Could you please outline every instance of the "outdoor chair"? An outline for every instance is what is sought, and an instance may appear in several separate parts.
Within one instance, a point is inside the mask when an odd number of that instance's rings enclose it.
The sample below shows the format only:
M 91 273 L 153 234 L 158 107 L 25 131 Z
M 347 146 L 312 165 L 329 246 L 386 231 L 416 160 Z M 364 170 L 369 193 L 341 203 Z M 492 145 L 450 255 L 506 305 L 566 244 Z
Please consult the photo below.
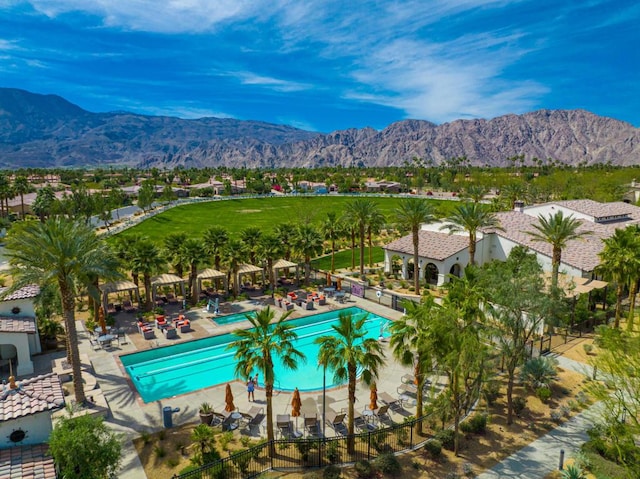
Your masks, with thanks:
M 95 340 L 91 338 L 89 338 L 90 345 L 91 345 L 93 350 L 96 351 L 102 349 L 102 346 Z
M 288 438 L 292 436 L 293 431 L 291 423 L 290 414 L 278 414 L 276 422 L 278 430 L 283 438 Z
M 141 332 L 145 340 L 154 339 L 155 335 L 154 329 L 148 326 L 145 326 L 141 328 Z
M 134 306 L 133 306 L 131 301 L 129 300 L 125 300 L 122 304 L 124 311 L 129 313 L 130 312 L 134 312 L 137 308 Z
M 390 394 L 385 391 L 378 393 L 378 398 L 387 405 L 388 405 L 391 410 L 396 412 L 400 412 L 404 411 L 401 400 L 397 398 L 392 397 Z
M 378 421 L 380 423 L 393 423 L 393 422 L 389 414 L 389 405 L 386 404 L 381 406 L 378 409 L 373 411 L 374 415 L 374 416 Z
M 171 326 L 167 326 L 163 328 L 162 329 L 162 330 L 167 340 L 168 339 L 172 339 L 177 338 L 177 330 L 175 327 Z
M 376 429 L 374 425 L 369 422 L 359 413 L 355 411 L 354 418 L 354 427 L 358 430 L 362 432 L 369 432 Z
M 418 390 L 416 385 L 411 383 L 402 383 L 397 389 L 398 394 L 401 394 L 417 396 L 418 392 Z
M 115 333 L 117 337 L 118 343 L 119 345 L 123 345 L 127 344 L 125 331 L 121 329 L 118 329 Z
M 245 425 L 248 431 L 251 433 L 253 428 L 259 428 L 264 421 L 266 417 L 264 413 L 264 409 L 258 406 L 254 406 L 246 413 L 241 413 L 243 417 L 246 421 Z
M 115 315 L 117 312 L 115 307 L 113 303 L 109 303 L 107 306 L 107 314 Z
M 346 435 L 347 431 L 344 421 L 347 413 L 338 413 L 334 411 L 327 411 L 326 416 L 326 424 L 330 426 L 334 431 L 338 435 Z
M 320 435 L 320 430 L 317 417 L 316 415 L 309 417 L 308 418 L 305 414 L 304 419 L 304 427 L 306 432 L 308 436 L 312 436 L 317 437 Z
M 173 304 L 177 304 L 178 302 L 178 300 L 173 293 L 168 293 L 166 296 L 168 303 Z
M 314 304 L 313 300 L 308 300 L 305 302 L 303 302 L 303 308 L 306 310 L 313 310 L 314 308 Z

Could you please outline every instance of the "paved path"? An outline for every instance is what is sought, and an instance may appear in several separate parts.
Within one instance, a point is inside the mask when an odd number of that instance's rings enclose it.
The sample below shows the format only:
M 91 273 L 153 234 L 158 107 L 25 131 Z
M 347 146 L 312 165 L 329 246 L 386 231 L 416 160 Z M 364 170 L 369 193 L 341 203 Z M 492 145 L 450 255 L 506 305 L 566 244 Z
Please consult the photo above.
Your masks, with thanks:
M 588 438 L 586 431 L 593 425 L 598 416 L 598 411 L 602 403 L 597 403 L 553 430 L 507 458 L 491 469 L 477 476 L 477 479 L 540 479 L 558 468 L 561 449 L 565 451 L 565 458 L 573 456 Z M 592 366 L 560 356 L 555 356 L 559 363 L 560 367 L 588 375 L 592 375 Z

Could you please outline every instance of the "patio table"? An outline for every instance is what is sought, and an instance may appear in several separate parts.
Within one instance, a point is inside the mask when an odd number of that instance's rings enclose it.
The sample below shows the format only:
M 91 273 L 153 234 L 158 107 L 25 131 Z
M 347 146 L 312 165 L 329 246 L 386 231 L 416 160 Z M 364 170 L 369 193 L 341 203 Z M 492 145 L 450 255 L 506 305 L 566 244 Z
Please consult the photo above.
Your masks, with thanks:
M 336 289 L 335 287 L 325 287 L 324 289 L 324 293 L 329 297 L 333 297 L 334 293 L 335 293 Z

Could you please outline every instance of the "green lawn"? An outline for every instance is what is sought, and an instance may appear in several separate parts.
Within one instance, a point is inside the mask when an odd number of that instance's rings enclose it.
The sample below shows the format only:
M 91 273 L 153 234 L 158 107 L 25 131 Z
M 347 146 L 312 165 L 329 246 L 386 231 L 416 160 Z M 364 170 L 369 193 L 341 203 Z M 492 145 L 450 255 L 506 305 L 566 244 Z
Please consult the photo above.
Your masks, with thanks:
M 200 236 L 204 230 L 213 225 L 224 226 L 230 233 L 237 233 L 249 226 L 256 226 L 266 231 L 272 230 L 275 225 L 283 223 L 296 224 L 309 221 L 319 225 L 329 211 L 343 212 L 347 203 L 353 201 L 353 197 L 333 196 L 314 196 L 312 197 L 276 197 L 241 199 L 196 203 L 176 207 L 149 219 L 134 227 L 128 229 L 118 234 L 124 236 L 139 233 L 161 243 L 163 237 L 172 232 L 182 231 L 191 236 Z M 373 197 L 390 223 L 395 222 L 394 211 L 403 198 L 383 198 Z M 429 200 L 440 215 L 444 215 L 455 206 L 455 202 L 436 200 Z
M 335 253 L 335 269 L 350 268 L 351 266 L 351 250 L 345 250 Z M 330 255 L 316 259 L 311 262 L 312 267 L 317 269 L 329 271 L 330 270 L 331 264 L 331 255 Z M 384 251 L 382 247 L 376 247 L 374 246 L 372 250 L 372 259 L 374 263 L 382 262 L 384 259 Z M 359 248 L 356 248 L 355 253 L 355 260 L 356 268 L 358 268 L 359 262 Z M 365 266 L 368 266 L 368 262 L 369 258 L 368 253 L 369 249 L 365 246 Z

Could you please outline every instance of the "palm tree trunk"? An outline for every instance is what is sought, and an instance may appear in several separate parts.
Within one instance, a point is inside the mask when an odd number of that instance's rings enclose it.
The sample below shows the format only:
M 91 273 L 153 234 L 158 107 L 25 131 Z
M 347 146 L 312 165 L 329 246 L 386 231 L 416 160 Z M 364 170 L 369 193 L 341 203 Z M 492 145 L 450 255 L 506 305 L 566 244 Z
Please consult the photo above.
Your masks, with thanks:
M 622 299 L 624 291 L 622 281 L 619 281 L 616 290 L 616 302 L 615 315 L 614 326 L 617 330 L 619 327 L 621 314 L 622 304 Z
M 368 253 L 369 259 L 368 257 L 369 262 L 368 263 L 370 268 L 373 267 L 372 256 L 372 232 L 370 228 L 369 227 L 368 234 Z
M 561 261 L 561 248 L 554 246 L 552 254 L 552 289 L 555 290 L 558 286 L 559 269 Z
M 636 298 L 638 286 L 638 282 L 636 278 L 632 278 L 629 295 L 630 305 L 630 309 L 628 318 L 627 329 L 630 332 L 632 332 L 634 327 L 635 312 Z
M 510 366 L 508 370 L 508 375 L 507 392 L 506 390 L 507 396 L 507 425 L 511 425 L 513 422 L 513 395 L 514 379 L 515 371 L 514 367 Z
M 425 380 L 424 376 L 421 372 L 420 367 L 423 359 L 421 354 L 419 354 L 417 360 L 416 365 L 414 369 L 414 375 L 417 381 L 416 387 L 418 391 L 417 395 L 416 408 L 416 417 L 420 419 L 423 415 L 423 397 L 422 390 L 424 386 L 424 382 Z M 416 432 L 418 435 L 422 435 L 423 427 L 423 421 L 416 422 Z
M 152 290 L 150 274 L 146 273 L 143 275 L 143 279 L 145 290 L 145 310 L 147 311 L 151 311 L 152 309 L 151 288 Z
M 311 259 L 310 256 L 305 256 L 305 285 L 307 286 L 309 285 L 310 271 L 310 263 Z
M 419 263 L 419 232 L 417 228 L 413 228 L 412 234 L 414 253 L 414 287 L 416 295 L 420 295 L 420 291 L 419 287 L 420 283 L 418 261 Z
M 352 250 L 351 258 L 352 264 L 351 269 L 355 271 L 355 249 L 356 245 L 355 238 L 355 230 L 352 229 L 351 234 L 351 252 Z
M 22 219 L 26 218 L 25 217 L 24 199 L 24 194 L 22 193 L 20 194 L 21 200 L 21 207 Z
M 274 458 L 275 454 L 274 434 L 273 425 L 273 408 L 272 404 L 273 388 L 273 384 L 265 382 L 266 409 L 267 423 L 267 439 L 269 446 L 269 456 Z M 262 376 L 266 377 L 265 375 Z
M 335 239 L 332 239 L 331 246 L 331 273 L 334 273 L 335 269 Z
M 470 231 L 469 236 L 469 264 L 473 266 L 475 265 L 476 240 L 476 235 Z
M 197 263 L 193 262 L 191 265 L 190 279 L 191 289 L 191 303 L 194 307 L 197 304 L 198 300 L 197 281 Z
M 83 404 L 85 401 L 84 387 L 82 379 L 82 374 L 81 363 L 79 355 L 77 332 L 75 321 L 75 299 L 72 291 L 64 281 L 59 281 L 59 288 L 61 293 L 63 308 L 63 313 L 67 338 L 68 352 L 68 359 L 71 364 L 73 377 L 75 399 L 77 404 Z
M 349 363 L 347 367 L 348 373 L 348 426 L 347 449 L 347 453 L 353 453 L 355 449 L 354 422 L 354 418 L 356 382 L 356 376 L 357 372 L 355 364 Z
M 359 246 L 360 250 L 359 254 L 360 258 L 360 275 L 362 276 L 364 273 L 364 260 L 365 254 L 364 256 L 365 236 L 365 228 L 363 223 L 360 227 L 359 236 Z

